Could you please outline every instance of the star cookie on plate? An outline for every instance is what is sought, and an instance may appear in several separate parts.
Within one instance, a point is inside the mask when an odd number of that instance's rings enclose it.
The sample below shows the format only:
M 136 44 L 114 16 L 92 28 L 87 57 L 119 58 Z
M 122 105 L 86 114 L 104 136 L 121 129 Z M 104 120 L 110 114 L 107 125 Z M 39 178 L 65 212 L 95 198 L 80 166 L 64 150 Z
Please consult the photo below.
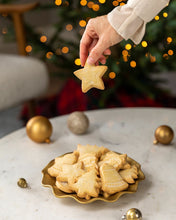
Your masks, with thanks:
M 108 69 L 107 66 L 101 65 L 102 66 L 90 65 L 86 63 L 84 67 L 84 68 L 78 70 L 74 72 L 74 75 L 82 81 L 82 92 L 85 93 L 92 88 L 96 88 L 102 90 L 104 90 L 104 83 L 102 79 L 103 76 L 107 70 Z

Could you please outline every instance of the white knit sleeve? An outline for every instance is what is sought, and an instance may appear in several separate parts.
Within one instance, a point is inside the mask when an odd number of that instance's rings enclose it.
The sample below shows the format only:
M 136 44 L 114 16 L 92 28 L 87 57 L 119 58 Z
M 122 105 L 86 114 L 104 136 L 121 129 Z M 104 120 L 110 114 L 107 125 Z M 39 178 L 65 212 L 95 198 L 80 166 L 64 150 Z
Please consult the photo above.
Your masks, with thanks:
M 111 25 L 117 32 L 119 34 L 126 40 L 131 39 L 135 44 L 139 44 L 141 41 L 145 33 L 145 30 L 147 22 L 151 21 L 162 9 L 168 5 L 169 1 L 170 0 L 128 0 L 127 4 L 123 6 L 119 6 L 113 9 L 108 15 L 108 20 Z

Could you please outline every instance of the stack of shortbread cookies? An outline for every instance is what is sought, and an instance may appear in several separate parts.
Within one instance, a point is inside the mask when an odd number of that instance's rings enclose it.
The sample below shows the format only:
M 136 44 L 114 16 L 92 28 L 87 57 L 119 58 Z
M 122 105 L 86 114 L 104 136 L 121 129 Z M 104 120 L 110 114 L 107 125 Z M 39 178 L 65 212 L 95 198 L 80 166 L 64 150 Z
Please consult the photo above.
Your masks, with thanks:
M 56 186 L 62 191 L 66 193 L 77 193 L 78 197 L 87 199 L 88 200 L 92 197 L 97 197 L 102 194 L 106 198 L 115 193 L 120 192 L 128 188 L 129 184 L 133 184 L 138 177 L 138 168 L 134 165 L 128 163 L 126 154 L 119 154 L 112 151 L 104 147 L 99 147 L 95 145 L 82 145 L 78 144 L 77 149 L 72 153 L 68 153 L 63 156 L 55 158 L 54 165 L 48 168 L 48 172 L 51 176 L 56 178 Z

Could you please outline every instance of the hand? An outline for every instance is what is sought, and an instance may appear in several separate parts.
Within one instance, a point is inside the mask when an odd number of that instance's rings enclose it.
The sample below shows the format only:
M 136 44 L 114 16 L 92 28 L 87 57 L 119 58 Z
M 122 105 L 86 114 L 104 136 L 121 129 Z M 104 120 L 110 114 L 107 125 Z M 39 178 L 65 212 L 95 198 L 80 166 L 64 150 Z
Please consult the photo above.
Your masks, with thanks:
M 84 33 L 80 42 L 80 55 L 81 65 L 84 66 L 87 59 L 87 63 L 92 65 L 94 64 L 98 65 L 99 61 L 103 64 L 107 63 L 106 62 L 106 55 L 110 55 L 111 53 L 110 47 L 118 43 L 124 39 L 114 30 L 114 29 L 110 24 L 107 19 L 107 15 L 97 17 L 89 20 Z

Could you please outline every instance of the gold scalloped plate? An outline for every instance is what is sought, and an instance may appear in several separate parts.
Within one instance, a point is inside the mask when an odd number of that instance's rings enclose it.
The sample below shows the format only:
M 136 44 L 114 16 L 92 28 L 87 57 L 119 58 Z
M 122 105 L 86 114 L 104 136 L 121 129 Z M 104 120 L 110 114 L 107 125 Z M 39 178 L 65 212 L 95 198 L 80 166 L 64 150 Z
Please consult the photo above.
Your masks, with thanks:
M 63 192 L 56 187 L 55 182 L 56 177 L 51 177 L 48 173 L 48 168 L 50 168 L 54 163 L 54 159 L 48 163 L 48 164 L 42 171 L 43 176 L 42 181 L 42 185 L 46 187 L 50 187 L 51 188 L 54 195 L 58 198 L 64 198 L 69 197 L 74 199 L 78 202 L 82 204 L 86 204 L 91 203 L 95 201 L 100 200 L 106 202 L 114 202 L 118 200 L 123 194 L 131 194 L 136 192 L 138 187 L 139 182 L 145 179 L 144 173 L 143 173 L 141 169 L 141 165 L 131 158 L 127 157 L 127 161 L 132 165 L 136 165 L 139 171 L 138 175 L 138 179 L 136 180 L 134 184 L 129 184 L 129 186 L 127 189 L 127 190 L 116 193 L 107 198 L 105 198 L 101 195 L 95 198 L 91 198 L 90 200 L 82 199 L 84 198 L 79 198 L 76 193 L 67 193 Z M 59 156 L 61 157 L 65 155 L 66 154 Z M 119 153 L 115 152 L 118 154 L 121 154 Z

